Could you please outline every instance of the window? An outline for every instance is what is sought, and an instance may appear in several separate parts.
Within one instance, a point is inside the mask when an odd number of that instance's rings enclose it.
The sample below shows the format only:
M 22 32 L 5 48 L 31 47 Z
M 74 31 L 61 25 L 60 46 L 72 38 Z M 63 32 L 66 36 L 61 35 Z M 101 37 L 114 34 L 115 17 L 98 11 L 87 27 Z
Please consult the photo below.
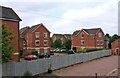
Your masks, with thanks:
M 36 40 L 35 43 L 36 46 L 40 46 L 40 41 L 38 40 Z
M 84 40 L 81 40 L 81 45 L 84 46 Z
M 102 37 L 102 33 L 98 33 L 98 37 Z
M 103 40 L 101 40 L 100 43 L 100 45 L 103 45 Z
M 97 40 L 97 45 L 99 45 L 99 40 Z
M 41 37 L 39 36 L 39 32 L 35 32 L 36 39 L 37 38 Z
M 47 40 L 44 40 L 44 46 L 47 46 Z
M 47 38 L 47 33 L 44 33 L 44 38 Z
M 81 38 L 84 38 L 84 34 L 83 35 L 82 33 Z
M 23 41 L 23 45 L 26 45 L 26 41 Z

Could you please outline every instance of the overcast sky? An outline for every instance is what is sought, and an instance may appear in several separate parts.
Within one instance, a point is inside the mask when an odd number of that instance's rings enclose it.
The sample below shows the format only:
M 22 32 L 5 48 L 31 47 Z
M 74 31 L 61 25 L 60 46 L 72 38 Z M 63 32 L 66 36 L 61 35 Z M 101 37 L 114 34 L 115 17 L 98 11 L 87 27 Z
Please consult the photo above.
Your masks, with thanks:
M 34 2 L 32 1 L 34 0 L 16 0 L 18 1 L 12 0 L 2 0 L 0 4 L 1 5 L 13 8 L 14 10 L 19 16 L 22 20 L 20 23 L 20 28 L 27 26 L 30 26 L 42 23 L 50 30 L 51 34 L 51 35 L 55 33 L 67 34 L 71 34 L 76 30 L 80 30 L 83 28 L 98 28 L 98 27 L 102 28 L 105 34 L 108 33 L 111 35 L 116 34 L 118 34 L 118 1 L 120 0 L 38 0 Z

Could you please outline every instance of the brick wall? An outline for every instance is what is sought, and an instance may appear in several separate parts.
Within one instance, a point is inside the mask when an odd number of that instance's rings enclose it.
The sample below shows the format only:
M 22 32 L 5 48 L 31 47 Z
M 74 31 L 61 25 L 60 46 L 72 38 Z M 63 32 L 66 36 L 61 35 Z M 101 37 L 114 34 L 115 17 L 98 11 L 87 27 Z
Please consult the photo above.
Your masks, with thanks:
M 19 22 L 15 21 L 2 20 L 2 24 L 5 24 L 8 29 L 9 30 L 10 30 L 15 37 L 11 42 L 11 47 L 12 45 L 14 50 L 13 54 L 12 59 L 16 61 L 19 61 L 19 54 L 18 56 L 19 50 Z M 15 53 L 15 54 L 14 55 L 14 53 Z

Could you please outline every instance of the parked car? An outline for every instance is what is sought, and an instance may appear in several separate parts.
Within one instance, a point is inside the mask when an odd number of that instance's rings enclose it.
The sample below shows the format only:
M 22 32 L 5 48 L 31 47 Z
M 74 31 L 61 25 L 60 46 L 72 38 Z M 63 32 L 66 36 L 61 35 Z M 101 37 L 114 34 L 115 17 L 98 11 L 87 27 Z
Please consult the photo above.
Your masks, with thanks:
M 28 55 L 23 58 L 26 60 L 33 60 L 39 58 L 35 55 Z
M 38 54 L 39 58 L 48 57 L 50 57 L 50 53 L 48 52 L 43 52 Z
M 59 49 L 56 50 L 57 53 L 62 51 Z
M 54 52 L 60 52 L 60 50 L 61 49 L 57 48 L 52 51 Z
M 50 53 L 50 55 L 54 55 L 54 52 L 51 48 Z
M 68 52 L 67 50 L 67 54 L 74 54 L 76 53 L 72 50 L 69 50 Z
M 66 52 L 66 49 L 61 49 L 61 52 Z

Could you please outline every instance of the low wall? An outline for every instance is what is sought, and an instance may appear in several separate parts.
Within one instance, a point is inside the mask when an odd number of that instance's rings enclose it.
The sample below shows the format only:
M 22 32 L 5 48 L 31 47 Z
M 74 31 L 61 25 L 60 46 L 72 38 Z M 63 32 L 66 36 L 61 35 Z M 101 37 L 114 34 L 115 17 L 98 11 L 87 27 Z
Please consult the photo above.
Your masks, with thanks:
M 2 75 L 5 76 L 23 76 L 23 74 L 27 71 L 28 71 L 34 75 L 47 72 L 50 67 L 53 70 L 59 69 L 65 67 L 79 63 L 85 62 L 91 60 L 98 58 L 101 58 L 102 57 L 111 55 L 111 50 L 103 50 L 101 51 L 97 51 L 86 53 L 80 53 L 67 55 L 57 56 L 52 57 L 48 58 L 39 59 L 30 61 L 14 62 L 11 62 L 2 64 Z

